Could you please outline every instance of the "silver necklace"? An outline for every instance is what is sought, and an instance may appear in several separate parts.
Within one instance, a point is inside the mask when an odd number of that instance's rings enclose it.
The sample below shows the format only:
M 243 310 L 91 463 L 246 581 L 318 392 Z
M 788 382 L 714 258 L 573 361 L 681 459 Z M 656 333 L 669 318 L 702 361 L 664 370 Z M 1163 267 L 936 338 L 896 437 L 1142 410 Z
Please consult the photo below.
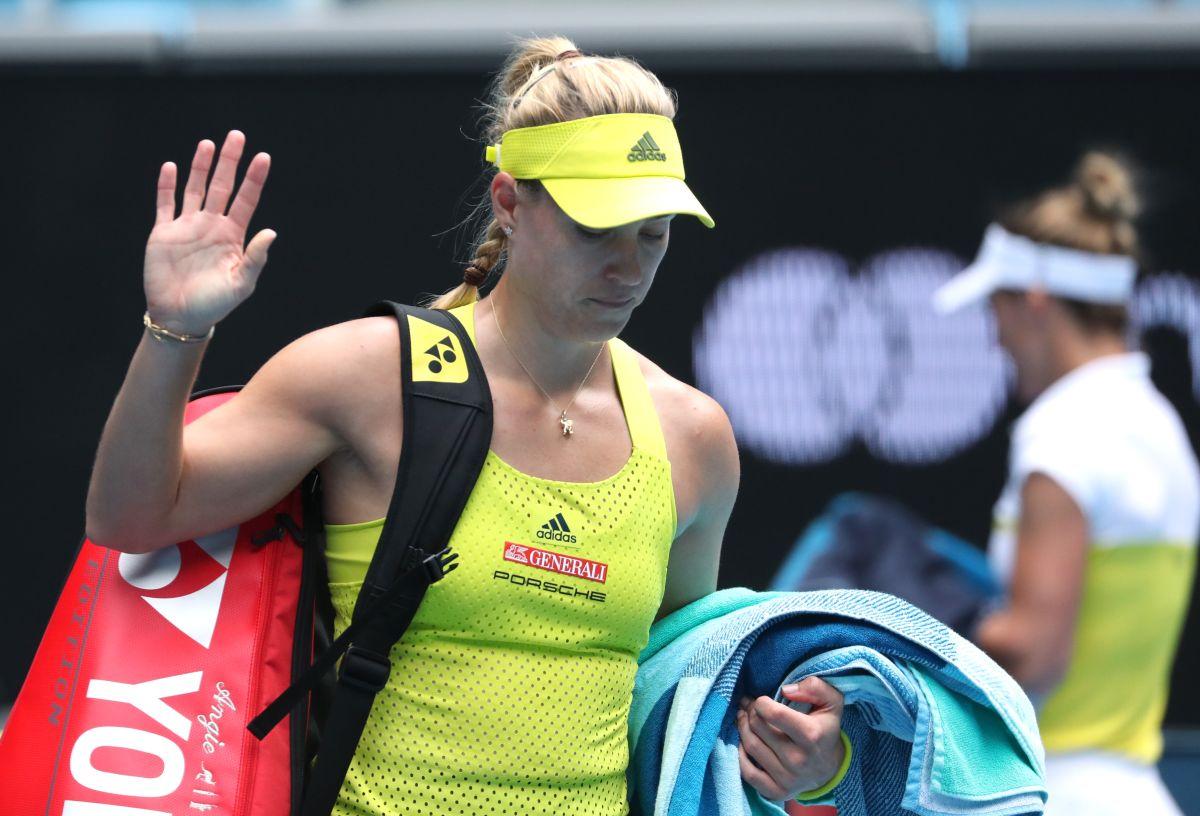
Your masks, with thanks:
M 602 354 L 605 345 L 601 344 L 599 351 L 571 399 L 559 413 L 559 422 L 561 426 L 563 438 L 567 438 L 574 434 L 574 421 L 567 417 L 567 412 L 573 405 L 596 366 Z M 497 315 L 497 310 L 493 302 L 492 307 L 493 320 L 503 343 L 510 354 L 533 383 L 555 409 L 559 410 L 553 399 L 541 385 L 509 344 L 501 328 Z

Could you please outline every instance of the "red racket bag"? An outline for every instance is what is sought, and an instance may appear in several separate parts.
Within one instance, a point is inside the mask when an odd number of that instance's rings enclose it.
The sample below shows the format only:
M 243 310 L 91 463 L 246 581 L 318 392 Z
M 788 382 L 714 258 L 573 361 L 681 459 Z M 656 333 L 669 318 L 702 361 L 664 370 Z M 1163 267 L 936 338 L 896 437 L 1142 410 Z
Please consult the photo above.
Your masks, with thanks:
M 332 807 L 374 700 L 390 671 L 389 651 L 411 621 L 427 588 L 458 566 L 448 542 L 482 467 L 491 439 L 491 399 L 484 372 L 464 328 L 449 314 L 384 301 L 367 313 L 396 317 L 407 354 L 401 358 L 404 444 L 391 506 L 351 621 L 335 642 L 331 640 L 332 612 L 326 586 L 318 481 L 314 475 L 268 511 L 233 528 L 145 554 L 121 553 L 84 541 L 0 741 L 0 816 L 326 816 Z M 187 423 L 235 396 L 233 388 L 200 393 L 187 405 Z
M 297 793 L 306 722 L 275 729 L 261 742 L 246 731 L 246 723 L 289 685 L 294 675 L 310 663 L 313 627 L 311 587 L 304 587 L 303 494 L 311 480 L 262 515 L 227 530 L 145 554 L 120 553 L 85 539 L 0 741 L 0 815 L 23 816 L 287 816 Z M 234 389 L 199 394 L 187 406 L 188 423 L 234 396 Z

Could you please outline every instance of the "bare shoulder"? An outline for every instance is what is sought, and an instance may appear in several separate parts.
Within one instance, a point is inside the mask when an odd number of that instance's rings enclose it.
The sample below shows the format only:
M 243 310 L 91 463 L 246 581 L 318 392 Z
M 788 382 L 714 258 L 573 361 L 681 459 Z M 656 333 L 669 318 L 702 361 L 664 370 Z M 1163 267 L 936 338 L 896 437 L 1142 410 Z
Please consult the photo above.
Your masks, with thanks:
M 716 400 L 698 389 L 670 375 L 648 358 L 638 352 L 639 364 L 669 443 L 672 436 L 677 436 L 676 441 L 719 452 L 735 446 L 732 428 L 726 412 Z
M 335 427 L 344 423 L 346 415 L 355 405 L 361 405 L 373 389 L 383 387 L 398 388 L 400 335 L 393 317 L 370 317 L 347 321 L 319 329 L 299 337 L 275 354 L 255 375 L 245 388 L 242 396 L 259 401 L 285 401 L 327 427 Z
M 721 508 L 732 504 L 740 479 L 740 462 L 733 430 L 727 414 L 718 402 L 703 392 L 671 376 L 655 363 L 639 353 L 638 359 L 662 427 L 672 468 L 676 475 L 681 527 L 707 508 Z
M 303 335 L 283 349 L 280 353 L 295 361 L 308 359 L 311 363 L 336 362 L 353 365 L 359 359 L 371 360 L 377 358 L 397 355 L 399 348 L 399 334 L 394 317 L 381 316 L 356 319 L 334 324 Z
M 356 319 L 329 326 L 299 338 L 295 356 L 309 359 L 309 365 L 320 365 L 331 383 L 353 382 L 362 386 L 365 378 L 378 377 L 381 371 L 393 371 L 399 375 L 400 335 L 395 318 L 387 316 Z

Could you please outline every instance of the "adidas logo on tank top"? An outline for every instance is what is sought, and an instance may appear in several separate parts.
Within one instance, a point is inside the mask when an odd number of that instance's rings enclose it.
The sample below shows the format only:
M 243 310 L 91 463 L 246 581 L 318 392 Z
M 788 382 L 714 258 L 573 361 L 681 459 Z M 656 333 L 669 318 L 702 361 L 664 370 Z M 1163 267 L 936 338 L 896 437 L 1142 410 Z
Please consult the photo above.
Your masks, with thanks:
M 535 534 L 537 538 L 545 540 L 562 542 L 572 544 L 577 543 L 577 537 L 572 533 L 568 524 L 561 511 L 539 528 Z

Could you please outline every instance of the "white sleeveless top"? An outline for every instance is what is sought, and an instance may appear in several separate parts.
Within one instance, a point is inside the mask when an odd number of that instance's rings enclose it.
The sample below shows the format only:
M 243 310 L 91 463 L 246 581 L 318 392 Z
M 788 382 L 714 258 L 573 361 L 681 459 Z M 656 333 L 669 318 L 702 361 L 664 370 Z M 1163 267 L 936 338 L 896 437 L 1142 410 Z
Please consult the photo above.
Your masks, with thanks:
M 1188 605 L 1200 518 L 1200 470 L 1179 416 L 1149 380 L 1149 359 L 1139 352 L 1097 358 L 1064 376 L 1037 398 L 1014 428 L 1008 480 L 995 510 L 989 558 L 996 573 L 1010 582 L 1016 554 L 1016 531 L 1022 486 L 1033 472 L 1049 476 L 1073 498 L 1089 524 L 1090 547 L 1072 657 L 1065 679 L 1039 707 L 1039 724 L 1048 751 L 1106 749 L 1145 763 L 1156 762 L 1161 752 L 1161 723 L 1175 649 Z

